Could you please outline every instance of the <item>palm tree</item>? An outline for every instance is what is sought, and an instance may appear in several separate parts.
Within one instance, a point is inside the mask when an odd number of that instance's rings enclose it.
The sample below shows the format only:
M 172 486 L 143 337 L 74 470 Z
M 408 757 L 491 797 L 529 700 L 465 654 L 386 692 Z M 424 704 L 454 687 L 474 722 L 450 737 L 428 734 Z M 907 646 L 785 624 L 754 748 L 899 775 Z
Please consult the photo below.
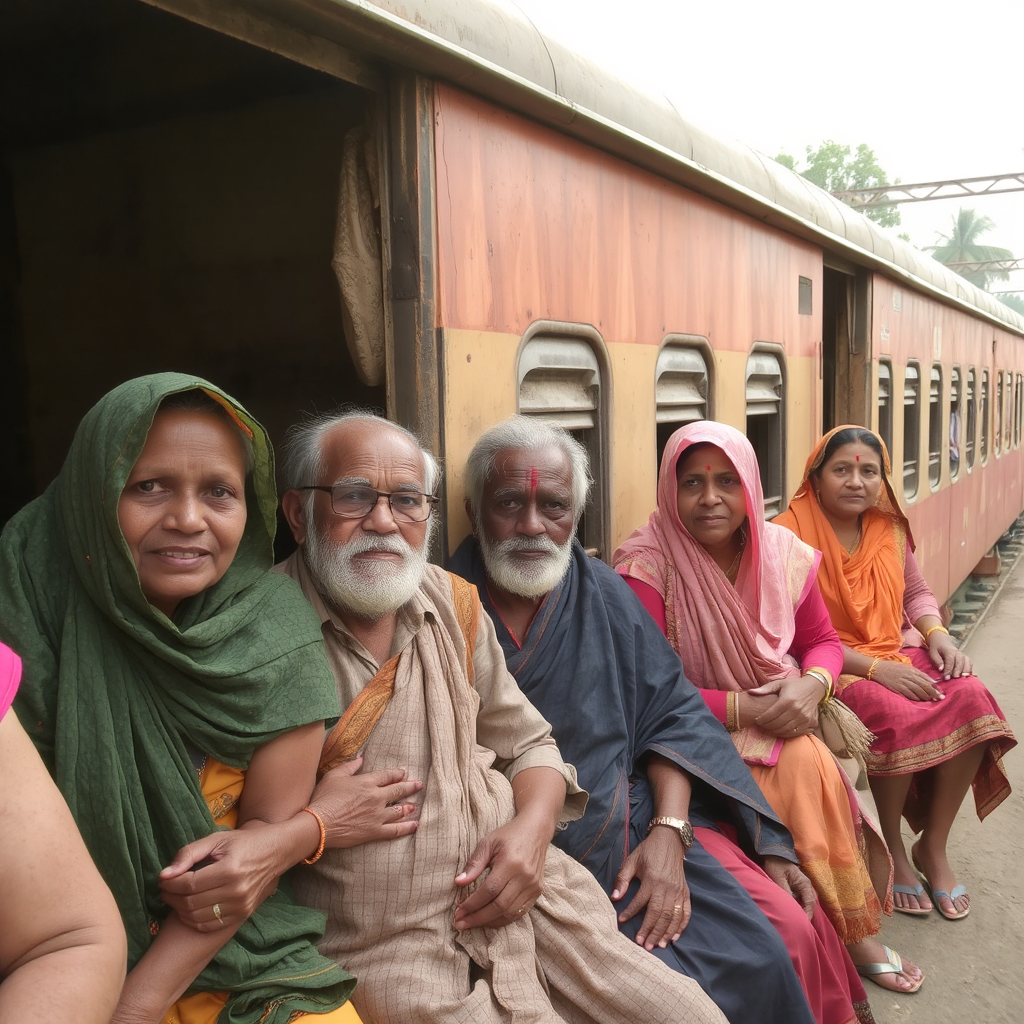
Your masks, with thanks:
M 976 211 L 961 208 L 953 221 L 953 227 L 949 235 L 938 234 L 938 244 L 925 248 L 935 259 L 944 264 L 988 262 L 1014 259 L 1011 251 L 1001 247 L 978 244 L 978 238 L 995 226 L 990 217 L 977 215 Z M 987 289 L 990 282 L 997 280 L 1009 280 L 1008 271 L 997 269 L 961 269 L 952 267 L 958 274 L 982 289 Z

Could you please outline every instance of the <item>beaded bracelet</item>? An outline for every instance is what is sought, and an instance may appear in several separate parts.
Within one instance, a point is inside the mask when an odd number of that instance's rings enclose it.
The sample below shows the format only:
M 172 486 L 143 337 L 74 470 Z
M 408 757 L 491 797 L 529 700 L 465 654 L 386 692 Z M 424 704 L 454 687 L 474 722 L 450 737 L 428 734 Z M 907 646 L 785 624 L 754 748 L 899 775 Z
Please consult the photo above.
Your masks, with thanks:
M 320 833 L 320 838 L 318 848 L 312 857 L 303 859 L 302 864 L 311 865 L 317 862 L 321 857 L 324 851 L 326 843 L 326 831 L 324 823 L 319 814 L 310 807 L 306 806 L 301 809 L 313 816 L 318 825 Z
M 936 631 L 940 631 L 944 633 L 948 636 L 949 632 L 947 628 L 942 625 L 936 625 L 927 630 L 924 634 L 924 641 L 927 643 L 931 634 Z
M 865 676 L 866 680 L 873 681 L 873 673 L 876 667 L 881 659 L 875 658 L 872 662 Z

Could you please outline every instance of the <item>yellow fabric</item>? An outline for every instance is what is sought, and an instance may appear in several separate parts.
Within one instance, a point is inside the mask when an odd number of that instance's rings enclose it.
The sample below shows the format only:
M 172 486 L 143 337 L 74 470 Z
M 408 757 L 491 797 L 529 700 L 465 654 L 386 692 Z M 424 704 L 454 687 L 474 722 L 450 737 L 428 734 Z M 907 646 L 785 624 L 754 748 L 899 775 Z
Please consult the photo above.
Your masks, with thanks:
M 207 758 L 201 776 L 202 793 L 216 824 L 232 828 L 236 826 L 239 800 L 243 789 L 245 772 L 228 766 L 212 758 Z M 228 999 L 227 992 L 195 993 L 178 1000 L 165 1016 L 161 1024 L 215 1024 Z M 363 1024 L 350 1001 L 335 1010 L 324 1014 L 301 1014 L 294 1019 L 299 1020 L 303 1017 L 315 1018 L 318 1024 Z

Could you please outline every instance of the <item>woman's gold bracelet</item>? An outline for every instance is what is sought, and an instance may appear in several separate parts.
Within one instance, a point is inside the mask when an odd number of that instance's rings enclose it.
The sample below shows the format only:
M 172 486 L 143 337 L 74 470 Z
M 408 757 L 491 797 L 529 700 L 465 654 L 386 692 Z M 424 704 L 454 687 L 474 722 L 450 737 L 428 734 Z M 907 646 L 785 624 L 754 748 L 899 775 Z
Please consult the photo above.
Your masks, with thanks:
M 944 633 L 948 636 L 949 632 L 947 628 L 942 625 L 936 625 L 927 630 L 924 634 L 924 641 L 927 643 L 931 634 L 936 631 L 940 631 Z
M 825 687 L 825 693 L 819 702 L 819 705 L 825 705 L 831 700 L 834 694 L 834 682 L 828 677 L 824 671 L 812 668 L 804 670 L 804 675 L 811 676 L 820 682 Z
M 739 730 L 739 710 L 738 706 L 739 692 L 731 691 L 726 694 L 726 727 L 728 732 L 732 733 Z
M 865 673 L 865 678 L 870 681 L 874 681 L 873 678 L 873 674 L 877 665 L 882 660 L 876 657 L 872 662 L 866 674 Z

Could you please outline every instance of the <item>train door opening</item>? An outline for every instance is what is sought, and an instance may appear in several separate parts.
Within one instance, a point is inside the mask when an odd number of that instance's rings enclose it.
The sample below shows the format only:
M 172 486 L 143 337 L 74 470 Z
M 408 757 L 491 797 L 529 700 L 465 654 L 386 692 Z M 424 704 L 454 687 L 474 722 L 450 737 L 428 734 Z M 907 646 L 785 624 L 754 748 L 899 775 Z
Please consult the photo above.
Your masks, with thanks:
M 0 431 L 0 472 L 4 480 L 0 525 L 56 474 L 81 415 L 108 389 L 133 376 L 172 368 L 205 376 L 237 396 L 268 428 L 276 443 L 301 412 L 349 402 L 387 409 L 384 350 L 387 318 L 382 267 L 387 265 L 379 154 L 384 106 L 374 88 L 305 65 L 135 0 L 8 0 L 0 16 L 3 101 L 0 105 Z
M 868 373 L 870 363 L 869 286 L 866 274 L 826 254 L 822 286 L 822 336 L 820 373 L 822 389 L 822 433 L 842 423 L 870 424 L 872 420 L 871 389 Z

